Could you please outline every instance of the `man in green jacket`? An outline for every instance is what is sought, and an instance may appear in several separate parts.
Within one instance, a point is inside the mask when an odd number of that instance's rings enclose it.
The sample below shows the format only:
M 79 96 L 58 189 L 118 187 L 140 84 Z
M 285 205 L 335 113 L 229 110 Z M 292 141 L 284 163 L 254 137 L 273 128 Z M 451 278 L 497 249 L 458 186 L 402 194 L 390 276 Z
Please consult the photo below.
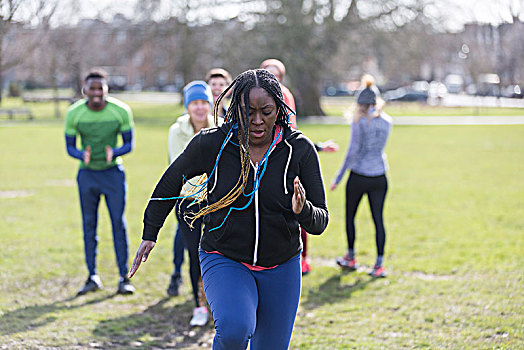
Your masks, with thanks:
M 124 213 L 127 186 L 124 171 L 120 157 L 130 152 L 133 147 L 133 117 L 130 108 L 122 102 L 114 98 L 108 96 L 108 82 L 107 75 L 103 70 L 95 68 L 89 71 L 85 78 L 82 91 L 86 98 L 78 101 L 69 108 L 66 115 L 65 130 L 66 145 L 68 154 L 72 157 L 80 160 L 79 169 L 77 179 L 82 215 L 85 258 L 89 275 L 83 287 L 78 292 L 78 296 L 103 288 L 102 283 L 96 269 L 98 205 L 102 194 L 105 198 L 111 220 L 114 244 L 120 277 L 118 284 L 117 293 L 122 294 L 132 294 L 135 290 L 127 277 L 128 246 Z M 123 146 L 117 147 L 118 134 L 122 134 Z M 80 135 L 81 148 L 77 149 L 76 135 Z

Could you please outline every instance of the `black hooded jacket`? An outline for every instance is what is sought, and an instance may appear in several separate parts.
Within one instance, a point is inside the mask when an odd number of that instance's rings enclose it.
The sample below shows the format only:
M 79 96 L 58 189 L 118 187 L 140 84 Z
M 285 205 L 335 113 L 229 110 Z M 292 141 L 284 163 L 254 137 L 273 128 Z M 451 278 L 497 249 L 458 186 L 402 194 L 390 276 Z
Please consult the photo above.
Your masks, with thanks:
M 328 214 L 323 183 L 318 156 L 313 143 L 300 132 L 284 127 L 282 140 L 273 147 L 267 159 L 267 166 L 259 186 L 247 207 L 242 210 L 232 210 L 226 220 L 225 219 L 230 207 L 243 208 L 250 200 L 257 166 L 262 168 L 263 164 L 251 164 L 248 182 L 243 194 L 238 197 L 232 205 L 204 216 L 204 233 L 201 240 L 201 248 L 209 252 L 216 251 L 234 260 L 262 267 L 271 267 L 285 262 L 302 250 L 299 225 L 312 234 L 322 234 L 328 223 Z M 182 154 L 173 162 L 162 176 L 153 193 L 152 198 L 166 198 L 178 196 L 183 184 L 183 176 L 188 179 L 204 173 L 208 175 L 208 204 L 213 204 L 226 195 L 236 184 L 240 176 L 241 166 L 238 141 L 232 133 L 222 152 L 215 172 L 211 174 L 221 147 L 232 127 L 232 123 L 226 123 L 220 127 L 203 130 L 192 139 Z M 155 241 L 164 221 L 175 204 L 175 200 L 149 201 L 144 216 L 143 240 Z M 297 175 L 306 190 L 306 200 L 301 214 L 295 214 L 292 210 L 293 182 Z

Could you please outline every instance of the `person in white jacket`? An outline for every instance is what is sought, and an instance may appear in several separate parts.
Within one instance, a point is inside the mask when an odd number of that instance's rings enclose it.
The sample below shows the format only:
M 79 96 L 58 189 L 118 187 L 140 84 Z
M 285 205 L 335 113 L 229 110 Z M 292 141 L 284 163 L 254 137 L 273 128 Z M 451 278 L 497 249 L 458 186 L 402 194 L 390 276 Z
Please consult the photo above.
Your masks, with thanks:
M 181 280 L 181 267 L 183 259 L 185 246 L 189 252 L 190 272 L 195 307 L 190 326 L 204 326 L 208 320 L 208 312 L 206 306 L 200 304 L 198 293 L 200 276 L 200 267 L 198 253 L 198 248 L 203 226 L 202 220 L 197 220 L 191 229 L 183 218 L 186 207 L 193 205 L 203 205 L 202 202 L 194 204 L 192 200 L 187 200 L 180 203 L 175 211 L 178 221 L 178 225 L 175 235 L 173 251 L 175 268 L 168 289 L 168 295 L 173 296 L 178 295 L 178 291 Z M 184 87 L 184 103 L 187 113 L 179 117 L 169 130 L 168 143 L 169 162 L 172 163 L 183 151 L 194 135 L 203 129 L 216 126 L 213 117 L 210 112 L 213 105 L 213 99 L 210 87 L 203 81 L 193 81 Z M 190 185 L 205 180 L 197 177 L 188 180 L 182 191 L 181 196 L 189 195 L 194 187 Z M 204 197 L 200 198 L 205 201 Z

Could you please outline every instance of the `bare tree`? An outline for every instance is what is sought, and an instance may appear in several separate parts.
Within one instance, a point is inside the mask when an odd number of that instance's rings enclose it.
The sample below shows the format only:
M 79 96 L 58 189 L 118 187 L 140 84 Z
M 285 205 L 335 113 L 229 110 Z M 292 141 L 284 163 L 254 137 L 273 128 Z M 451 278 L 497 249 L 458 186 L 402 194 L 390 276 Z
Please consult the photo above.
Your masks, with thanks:
M 428 0 L 416 0 L 408 2 L 400 0 L 357 0 L 347 1 L 325 0 L 267 0 L 235 1 L 215 0 L 208 6 L 202 1 L 191 2 L 194 9 L 198 7 L 198 12 L 212 16 L 213 12 L 206 11 L 209 6 L 217 7 L 229 5 L 233 2 L 240 10 L 232 16 L 232 20 L 244 23 L 245 32 L 249 33 L 248 42 L 242 44 L 241 51 L 256 46 L 257 52 L 251 50 L 243 51 L 245 60 L 258 65 L 264 58 L 273 57 L 281 59 L 286 65 L 288 76 L 286 83 L 294 92 L 297 102 L 298 115 L 324 115 L 319 102 L 324 76 L 330 72 L 332 59 L 348 40 L 354 44 L 354 52 L 361 57 L 365 55 L 362 43 L 372 44 L 374 38 L 369 34 L 379 31 L 393 31 L 425 15 L 423 9 Z M 369 54 L 376 54 L 368 48 Z
M 324 115 L 320 105 L 321 84 L 326 74 L 331 70 L 330 66 L 333 58 L 341 48 L 350 45 L 353 56 L 347 60 L 364 57 L 380 53 L 379 39 L 374 35 L 378 32 L 392 32 L 426 15 L 423 10 L 427 0 L 412 1 L 390 0 L 386 2 L 377 0 L 327 1 L 303 0 L 304 1 L 282 0 L 280 1 L 266 1 L 259 27 L 267 38 L 267 42 L 265 56 L 271 55 L 282 59 L 289 71 L 289 84 L 296 94 L 298 115 Z
M 201 0 L 171 1 L 172 7 L 165 11 L 162 0 L 144 0 L 137 2 L 136 15 L 131 20 L 117 14 L 111 22 L 98 19 L 83 20 L 76 24 L 49 28 L 50 6 L 55 0 L 34 0 L 47 5 L 47 23 L 43 15 L 28 28 L 11 21 L 10 26 L 17 26 L 18 34 L 25 28 L 36 33 L 26 41 L 44 43 L 23 58 L 30 56 L 34 73 L 48 72 L 44 81 L 49 84 L 57 76 L 63 84 L 69 78 L 72 84 L 79 81 L 81 72 L 93 65 L 123 68 L 145 87 L 159 87 L 174 84 L 178 87 L 194 79 L 201 79 L 209 68 L 219 66 L 227 69 L 234 75 L 250 68 L 257 68 L 264 59 L 270 57 L 280 58 L 286 65 L 287 74 L 284 82 L 296 96 L 298 115 L 324 115 L 319 102 L 325 80 L 359 79 L 361 73 L 377 71 L 395 86 L 417 79 L 436 79 L 438 70 L 446 75 L 452 65 L 463 66 L 464 71 L 474 75 L 479 71 L 493 69 L 493 62 L 498 62 L 497 69 L 516 82 L 522 69 L 518 59 L 524 50 L 521 35 L 522 22 L 499 28 L 501 61 L 494 58 L 489 48 L 466 28 L 465 33 L 439 33 L 438 11 L 429 11 L 431 0 L 353 0 L 349 1 L 329 0 Z M 468 60 L 458 60 L 457 55 L 465 42 L 469 46 Z M 7 55 L 5 42 L 0 56 L 5 64 Z M 46 30 L 50 30 L 46 40 L 38 40 Z M 16 52 L 11 45 L 8 57 L 14 57 Z M 9 38 L 9 34 L 0 36 L 0 40 Z M 219 15 L 228 9 L 227 16 Z
M 171 1 L 170 16 L 159 23 L 158 17 L 162 2 L 158 0 L 145 0 L 137 3 L 137 22 L 151 27 L 145 41 L 134 38 L 136 48 L 160 40 L 166 43 L 156 54 L 169 50 L 169 57 L 174 57 L 174 68 L 183 78 L 184 82 L 201 76 L 210 65 L 225 65 L 235 73 L 242 69 L 257 67 L 264 58 L 273 57 L 281 59 L 286 65 L 288 72 L 286 82 L 295 94 L 299 115 L 323 115 L 320 102 L 322 82 L 332 69 L 331 64 L 339 49 L 351 44 L 353 62 L 359 62 L 363 56 L 380 54 L 382 39 L 373 37 L 372 33 L 379 31 L 393 31 L 424 16 L 423 7 L 430 0 L 418 0 L 407 2 L 400 0 L 364 0 L 341 1 L 331 0 L 257 0 Z M 227 18 L 220 18 L 219 14 L 232 8 L 237 10 L 228 12 Z M 363 41 L 374 44 L 375 49 L 362 45 Z
M 5 38 L 10 29 L 13 24 L 14 20 L 14 16 L 19 9 L 22 0 L 15 1 L 11 0 L 6 1 L 4 0 L 0 0 L 0 105 L 2 101 L 2 88 L 3 82 L 2 77 L 2 73 L 6 67 L 10 65 L 5 63 L 3 58 L 4 54 L 4 48 Z M 11 63 L 12 66 L 17 64 Z
M 29 18 L 35 20 L 40 26 L 42 34 L 49 29 L 49 22 L 55 11 L 57 4 L 54 0 L 40 0 L 36 1 L 18 0 L 0 0 L 0 104 L 2 101 L 2 90 L 1 88 L 3 84 L 2 75 L 6 70 L 20 64 L 29 53 L 36 49 L 39 43 L 39 38 L 32 35 L 25 36 L 24 18 Z M 17 20 L 18 16 L 22 20 Z

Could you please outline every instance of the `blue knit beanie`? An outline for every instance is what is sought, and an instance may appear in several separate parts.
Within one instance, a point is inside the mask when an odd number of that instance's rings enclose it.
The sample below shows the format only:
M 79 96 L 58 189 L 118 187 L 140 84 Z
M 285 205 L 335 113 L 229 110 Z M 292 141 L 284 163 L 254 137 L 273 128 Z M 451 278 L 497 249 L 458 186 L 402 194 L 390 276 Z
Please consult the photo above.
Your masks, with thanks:
M 375 105 L 376 103 L 376 94 L 371 88 L 367 87 L 366 88 L 362 90 L 359 94 L 357 99 L 357 103 L 360 104 Z
M 213 103 L 213 99 L 212 95 L 211 90 L 207 83 L 203 81 L 197 80 L 198 81 L 193 81 L 189 83 L 185 86 L 183 90 L 184 94 L 184 105 L 186 110 L 190 102 L 197 100 L 204 100 L 209 102 L 212 107 Z

